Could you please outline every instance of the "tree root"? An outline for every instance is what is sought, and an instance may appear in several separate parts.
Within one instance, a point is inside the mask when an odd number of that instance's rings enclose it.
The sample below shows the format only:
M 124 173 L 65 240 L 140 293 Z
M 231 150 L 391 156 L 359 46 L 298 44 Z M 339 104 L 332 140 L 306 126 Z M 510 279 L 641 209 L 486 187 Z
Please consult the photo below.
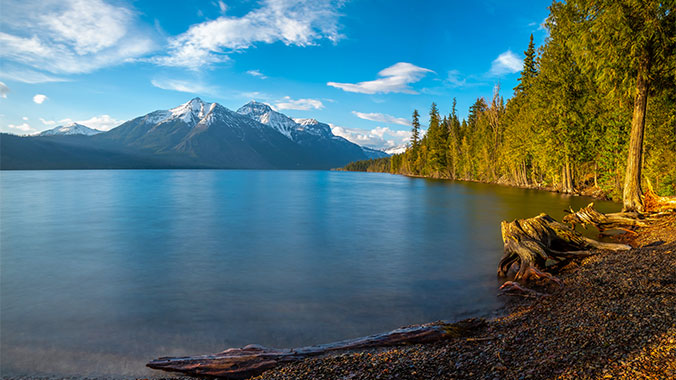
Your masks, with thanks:
M 654 192 L 650 181 L 648 181 L 647 189 L 644 193 L 643 198 L 645 211 L 648 213 L 676 212 L 676 197 L 659 196 Z
M 576 212 L 571 209 L 567 212 L 570 214 L 563 217 L 563 222 L 570 224 L 574 228 L 576 224 L 581 224 L 585 229 L 588 224 L 596 227 L 601 232 L 611 229 L 617 229 L 631 232 L 635 232 L 630 228 L 645 227 L 647 224 L 642 220 L 642 216 L 636 213 L 617 213 L 603 214 L 594 209 L 594 202 Z
M 546 214 L 542 214 L 533 218 L 516 220 L 512 222 L 503 221 L 501 225 L 504 248 L 504 254 L 498 265 L 498 275 L 505 277 L 513 270 L 517 271 L 514 277 L 514 282 L 540 279 L 544 278 L 556 283 L 561 284 L 560 280 L 547 272 L 564 266 L 572 260 L 583 258 L 591 255 L 590 249 L 614 250 L 614 251 L 631 249 L 629 245 L 599 242 L 585 237 L 564 224 L 558 222 Z
M 531 289 L 521 286 L 518 282 L 510 281 L 506 281 L 500 288 L 503 294 L 514 295 L 519 295 L 527 297 L 542 297 L 549 296 L 549 294 L 541 293 Z

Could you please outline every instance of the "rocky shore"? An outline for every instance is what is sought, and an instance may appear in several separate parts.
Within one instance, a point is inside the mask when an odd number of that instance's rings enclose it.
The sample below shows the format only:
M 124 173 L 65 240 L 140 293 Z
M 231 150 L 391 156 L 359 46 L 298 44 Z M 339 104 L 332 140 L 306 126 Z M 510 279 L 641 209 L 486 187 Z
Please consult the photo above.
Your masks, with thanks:
M 605 379 L 676 379 L 676 216 L 668 216 L 638 231 L 638 235 L 625 235 L 620 240 L 633 246 L 633 250 L 617 253 L 603 252 L 587 259 L 579 265 L 569 265 L 560 276 L 565 286 L 540 286 L 537 290 L 550 296 L 527 298 L 510 296 L 508 315 L 488 322 L 474 337 L 453 339 L 440 343 L 355 352 L 307 360 L 263 373 L 258 379 L 274 380 L 279 379 Z

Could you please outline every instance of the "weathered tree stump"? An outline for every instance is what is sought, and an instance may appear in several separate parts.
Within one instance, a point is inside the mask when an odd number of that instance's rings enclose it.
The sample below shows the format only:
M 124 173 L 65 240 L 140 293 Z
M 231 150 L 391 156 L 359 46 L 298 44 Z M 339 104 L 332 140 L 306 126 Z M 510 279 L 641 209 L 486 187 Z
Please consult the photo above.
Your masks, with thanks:
M 571 224 L 574 229 L 575 224 L 579 224 L 586 228 L 586 225 L 594 225 L 601 232 L 612 229 L 618 229 L 633 232 L 627 228 L 644 227 L 648 224 L 641 220 L 642 216 L 636 213 L 615 213 L 603 214 L 594 209 L 594 202 L 576 212 L 571 209 L 569 215 L 564 216 L 563 222 Z
M 193 376 L 214 376 L 227 379 L 244 379 L 255 376 L 280 365 L 330 353 L 360 349 L 434 342 L 448 339 L 475 335 L 485 324 L 484 319 L 468 319 L 455 323 L 449 323 L 439 322 L 402 328 L 386 333 L 328 344 L 291 349 L 284 349 L 268 348 L 257 345 L 249 345 L 242 348 L 231 348 L 217 354 L 187 357 L 163 357 L 152 361 L 147 364 L 149 368 L 181 373 Z
M 587 257 L 593 254 L 589 249 L 614 250 L 630 250 L 631 246 L 620 244 L 599 242 L 585 237 L 564 224 L 558 222 L 546 214 L 541 214 L 537 217 L 526 219 L 519 219 L 512 222 L 503 221 L 501 225 L 504 248 L 504 254 L 498 265 L 498 276 L 507 276 L 510 271 L 516 271 L 513 281 L 525 281 L 531 279 L 546 278 L 559 282 L 556 278 L 546 271 L 554 269 L 565 265 L 574 259 Z

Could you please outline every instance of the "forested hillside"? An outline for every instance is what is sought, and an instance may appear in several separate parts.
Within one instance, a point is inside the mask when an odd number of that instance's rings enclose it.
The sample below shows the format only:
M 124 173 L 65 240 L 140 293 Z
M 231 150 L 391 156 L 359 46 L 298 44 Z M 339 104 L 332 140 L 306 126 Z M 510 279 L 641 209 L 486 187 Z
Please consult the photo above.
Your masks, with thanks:
M 551 187 L 567 192 L 585 189 L 602 192 L 615 199 L 625 198 L 625 209 L 636 209 L 635 198 L 640 192 L 639 181 L 648 179 L 659 194 L 676 194 L 676 20 L 673 1 L 627 1 L 573 0 L 553 3 L 546 24 L 550 35 L 543 46 L 535 48 L 532 36 L 526 50 L 521 76 L 512 96 L 506 103 L 496 88 L 491 98 L 479 98 L 470 108 L 467 119 L 459 120 L 454 99 L 449 114 L 443 116 L 435 103 L 429 109 L 429 126 L 425 136 L 421 137 L 418 111 L 413 111 L 413 133 L 409 149 L 404 153 L 392 156 L 387 163 L 383 159 L 351 163 L 345 170 L 377 171 L 442 178 L 471 180 L 537 187 Z

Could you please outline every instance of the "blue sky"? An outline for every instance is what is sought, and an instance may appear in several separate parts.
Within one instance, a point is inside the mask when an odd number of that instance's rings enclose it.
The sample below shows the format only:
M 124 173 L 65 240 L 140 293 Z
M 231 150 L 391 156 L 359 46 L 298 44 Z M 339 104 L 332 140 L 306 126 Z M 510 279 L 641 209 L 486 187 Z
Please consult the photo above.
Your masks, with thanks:
M 26 135 L 75 120 L 93 128 L 107 130 L 127 120 L 160 109 L 169 109 L 197 96 L 207 101 L 214 101 L 234 110 L 251 99 L 265 102 L 291 117 L 312 117 L 332 125 L 335 133 L 366 145 L 384 147 L 403 143 L 408 137 L 410 115 L 416 107 L 425 116 L 434 101 L 443 113 L 449 113 L 453 97 L 457 98 L 461 118 L 478 96 L 490 97 L 499 81 L 502 95 L 510 98 L 531 32 L 539 46 L 547 36 L 541 25 L 548 13 L 549 1 L 411 1 L 361 0 L 343 1 L 301 0 L 223 1 L 63 0 L 18 1 L 4 0 L 0 17 L 0 131 Z

